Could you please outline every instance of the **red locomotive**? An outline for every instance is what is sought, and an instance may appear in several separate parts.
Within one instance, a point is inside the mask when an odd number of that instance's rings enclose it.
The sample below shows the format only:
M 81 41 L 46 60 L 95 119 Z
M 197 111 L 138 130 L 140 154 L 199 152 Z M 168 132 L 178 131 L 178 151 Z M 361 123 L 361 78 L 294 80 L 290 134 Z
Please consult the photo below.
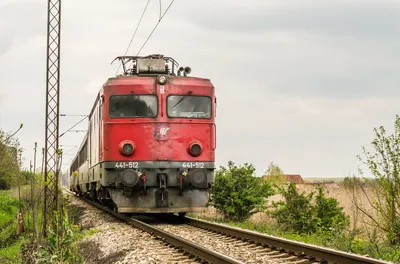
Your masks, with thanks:
M 174 59 L 160 55 L 152 55 L 144 57 L 123 56 L 115 58 L 121 61 L 124 73 L 114 78 L 109 78 L 100 90 L 90 113 L 88 131 L 70 168 L 71 174 L 70 189 L 81 195 L 87 195 L 92 199 L 111 206 L 119 212 L 132 213 L 168 213 L 176 212 L 182 214 L 189 212 L 202 211 L 209 200 L 209 191 L 214 179 L 216 139 L 216 128 L 215 123 L 216 101 L 214 87 L 209 79 L 192 77 L 187 76 L 192 70 L 188 67 L 179 67 Z

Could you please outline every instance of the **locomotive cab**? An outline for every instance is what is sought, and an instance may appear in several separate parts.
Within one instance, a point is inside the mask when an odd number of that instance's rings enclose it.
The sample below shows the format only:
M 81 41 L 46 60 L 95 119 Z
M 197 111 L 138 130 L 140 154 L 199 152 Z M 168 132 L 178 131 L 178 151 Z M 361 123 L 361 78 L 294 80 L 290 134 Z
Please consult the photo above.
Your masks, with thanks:
M 144 213 L 185 212 L 203 211 L 209 199 L 210 187 L 214 180 L 216 137 L 215 114 L 215 95 L 214 87 L 209 79 L 186 76 L 191 72 L 189 67 L 177 69 L 177 63 L 172 59 L 157 54 L 145 57 L 118 57 L 123 65 L 124 74 L 108 80 L 101 89 L 90 116 L 88 143 L 87 177 L 78 171 L 78 178 L 73 182 L 79 182 L 79 186 L 93 198 L 112 205 L 120 212 L 133 213 L 137 212 Z M 129 63 L 134 65 L 130 68 L 125 67 Z

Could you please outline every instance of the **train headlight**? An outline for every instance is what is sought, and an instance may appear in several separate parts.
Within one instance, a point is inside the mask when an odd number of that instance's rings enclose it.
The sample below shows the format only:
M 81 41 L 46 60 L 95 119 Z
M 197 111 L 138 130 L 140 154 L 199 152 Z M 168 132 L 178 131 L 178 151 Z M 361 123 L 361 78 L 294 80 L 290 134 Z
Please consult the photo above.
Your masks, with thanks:
M 167 80 L 166 76 L 162 75 L 158 76 L 158 83 L 162 85 L 166 84 Z
M 195 141 L 193 141 L 189 143 L 188 148 L 188 153 L 192 156 L 196 157 L 200 155 L 202 152 L 202 147 L 200 143 L 201 142 Z
M 127 154 L 128 155 L 132 153 L 133 151 L 133 146 L 131 144 L 127 143 L 123 145 L 123 150 L 124 154 Z
M 204 169 L 197 169 L 196 170 L 190 171 L 189 174 L 191 184 L 198 188 L 207 188 L 208 184 L 207 183 L 207 175 Z
M 129 156 L 133 154 L 135 150 L 135 145 L 132 141 L 128 140 L 127 140 L 120 142 L 119 149 L 120 153 L 125 156 Z
M 191 68 L 188 66 L 184 68 L 184 70 L 186 74 L 190 74 L 191 72 Z

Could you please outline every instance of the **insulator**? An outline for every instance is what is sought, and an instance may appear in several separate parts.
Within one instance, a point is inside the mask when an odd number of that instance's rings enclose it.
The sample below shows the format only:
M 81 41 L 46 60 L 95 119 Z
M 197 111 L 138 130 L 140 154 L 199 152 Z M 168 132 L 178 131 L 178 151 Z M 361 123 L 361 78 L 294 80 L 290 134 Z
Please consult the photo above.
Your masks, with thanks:
M 137 68 L 136 65 L 133 65 L 132 67 L 131 74 L 135 74 L 137 72 Z

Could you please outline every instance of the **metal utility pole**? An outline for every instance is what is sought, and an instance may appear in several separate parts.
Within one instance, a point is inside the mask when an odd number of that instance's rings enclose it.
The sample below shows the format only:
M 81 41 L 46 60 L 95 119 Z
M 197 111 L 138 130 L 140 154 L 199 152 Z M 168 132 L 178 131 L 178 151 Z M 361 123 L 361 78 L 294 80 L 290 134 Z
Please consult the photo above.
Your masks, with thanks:
M 37 227 L 37 220 L 35 211 L 36 211 L 35 191 L 35 185 L 36 167 L 36 158 L 37 146 L 37 142 L 35 142 L 34 153 L 33 170 L 33 174 L 31 174 L 31 195 L 32 207 L 32 211 L 33 231 L 33 241 L 35 246 L 36 244 L 37 236 L 38 232 Z
M 18 183 L 18 196 L 19 206 L 17 218 L 17 234 L 20 234 L 24 232 L 24 228 L 23 221 L 24 223 L 21 207 L 21 185 L 20 180 L 21 182 L 22 166 L 22 152 L 20 152 L 19 155 L 19 166 Z
M 21 182 L 22 168 L 22 152 L 20 152 L 19 155 L 19 165 L 20 169 L 19 167 L 18 182 L 18 195 L 19 207 L 19 211 L 21 211 L 21 202 L 20 204 L 21 196 L 21 184 L 20 180 Z
M 47 36 L 47 46 L 46 97 L 46 127 L 45 137 L 44 160 L 45 161 L 44 172 L 45 187 L 44 192 L 44 205 L 43 234 L 47 238 L 47 228 L 53 221 L 54 211 L 58 209 L 58 198 L 59 178 L 57 166 L 57 153 L 59 146 L 59 120 L 60 68 L 60 40 L 61 18 L 61 0 L 48 0 L 48 13 Z

